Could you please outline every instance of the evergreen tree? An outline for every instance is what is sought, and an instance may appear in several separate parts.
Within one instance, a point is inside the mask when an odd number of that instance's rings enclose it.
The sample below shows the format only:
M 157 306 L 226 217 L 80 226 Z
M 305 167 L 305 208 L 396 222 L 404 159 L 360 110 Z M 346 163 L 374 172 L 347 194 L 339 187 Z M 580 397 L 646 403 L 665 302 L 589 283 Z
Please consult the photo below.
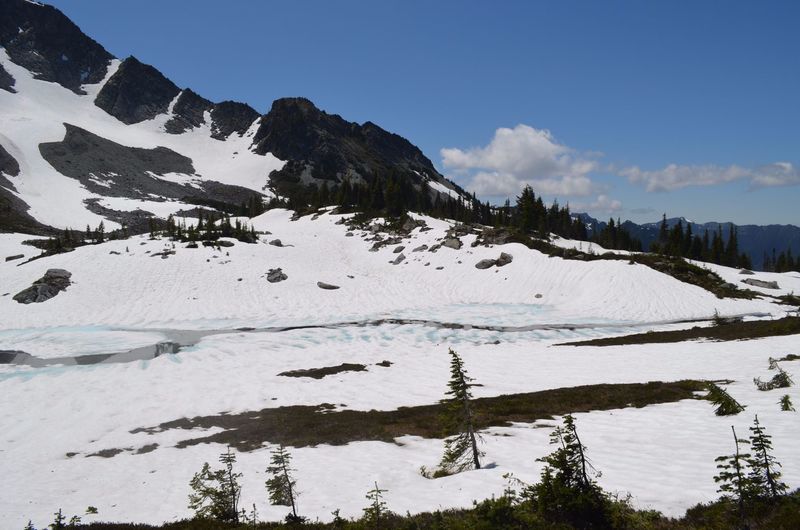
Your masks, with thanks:
M 787 394 L 783 396 L 779 402 L 782 411 L 796 411 L 791 400 L 790 396 Z
M 281 444 L 279 447 L 271 452 L 271 460 L 266 472 L 272 477 L 266 481 L 266 485 L 269 495 L 269 500 L 273 504 L 291 507 L 291 512 L 287 517 L 287 522 L 298 522 L 303 519 L 297 515 L 296 503 L 297 493 L 295 489 L 296 481 L 292 475 L 293 470 L 290 466 L 291 460 L 291 456 Z
M 751 432 L 750 439 L 752 454 L 747 460 L 750 467 L 750 472 L 748 477 L 752 483 L 758 497 L 774 500 L 780 495 L 784 494 L 788 488 L 780 479 L 782 474 L 776 468 L 782 467 L 772 454 L 771 436 L 767 434 L 755 415 L 754 425 L 749 428 Z
M 480 458 L 482 454 L 478 449 L 471 401 L 472 397 L 471 388 L 473 379 L 468 376 L 460 356 L 454 350 L 449 349 L 449 354 L 451 358 L 450 369 L 451 374 L 447 393 L 450 397 L 442 401 L 446 406 L 447 421 L 450 428 L 457 431 L 456 435 L 450 437 L 445 440 L 445 452 L 439 467 L 444 471 L 450 473 L 457 473 L 471 468 L 480 469 Z
M 666 212 L 662 216 L 662 221 L 660 225 L 659 232 L 659 236 L 658 241 L 662 250 L 662 254 L 667 246 L 669 237 L 668 234 L 668 230 L 666 216 Z
M 30 519 L 24 528 L 24 530 L 36 530 L 31 520 Z
M 550 443 L 556 446 L 556 450 L 549 455 L 537 460 L 545 463 L 539 483 L 530 487 L 523 495 L 530 500 L 539 514 L 549 521 L 578 525 L 580 527 L 605 528 L 610 526 L 607 496 L 590 475 L 592 468 L 586 456 L 586 448 L 579 438 L 574 418 L 570 415 L 566 415 L 563 420 L 563 425 L 556 428 L 551 434 Z
M 367 493 L 366 498 L 370 501 L 370 505 L 363 510 L 365 522 L 369 525 L 376 529 L 380 528 L 380 523 L 389 514 L 386 502 L 383 499 L 383 494 L 389 490 L 380 489 L 376 481 L 373 489 Z
M 708 391 L 706 398 L 712 402 L 716 407 L 715 414 L 719 416 L 728 415 L 734 415 L 743 411 L 745 407 L 743 406 L 737 401 L 724 389 L 713 383 L 709 382 L 707 385 Z
M 220 455 L 219 460 L 223 465 L 223 469 L 211 471 L 208 462 L 204 463 L 200 472 L 196 473 L 190 482 L 190 486 L 193 492 L 189 496 L 189 508 L 195 511 L 196 515 L 201 518 L 210 518 L 221 521 L 239 523 L 239 517 L 238 504 L 241 492 L 239 481 L 243 474 L 234 472 L 233 467 L 236 461 L 236 457 L 228 448 L 227 452 Z
M 752 481 L 746 474 L 746 468 L 750 453 L 740 453 L 740 444 L 749 445 L 747 440 L 739 439 L 736 435 L 735 429 L 731 425 L 735 444 L 735 453 L 731 455 L 720 456 L 715 459 L 720 473 L 713 478 L 719 485 L 718 492 L 723 494 L 723 498 L 733 499 L 737 504 L 739 512 L 740 521 L 744 522 L 745 510 L 745 504 L 753 495 L 754 489 Z
M 54 513 L 54 521 L 48 526 L 52 530 L 60 530 L 66 528 L 65 520 L 66 521 L 65 517 L 62 513 L 62 511 L 59 507 L 59 510 Z

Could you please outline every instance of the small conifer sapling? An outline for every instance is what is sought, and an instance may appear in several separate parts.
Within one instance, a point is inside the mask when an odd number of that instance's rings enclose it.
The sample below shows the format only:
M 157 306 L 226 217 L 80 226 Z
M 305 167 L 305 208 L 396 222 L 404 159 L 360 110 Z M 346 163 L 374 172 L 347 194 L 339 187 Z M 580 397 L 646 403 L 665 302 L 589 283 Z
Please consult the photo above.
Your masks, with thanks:
M 757 496 L 773 500 L 787 492 L 788 486 L 780 480 L 782 473 L 777 469 L 782 466 L 772 454 L 772 447 L 771 436 L 767 434 L 756 414 L 753 425 L 749 428 L 751 433 L 750 437 L 751 455 L 747 460 L 750 468 L 749 479 L 752 483 Z
M 269 494 L 269 500 L 273 504 L 291 507 L 291 512 L 287 517 L 287 522 L 293 521 L 298 522 L 303 519 L 297 515 L 296 502 L 297 495 L 296 488 L 296 481 L 292 475 L 294 470 L 290 467 L 291 461 L 291 456 L 281 444 L 279 447 L 271 452 L 271 459 L 266 471 L 270 477 L 265 484 Z
M 480 469 L 481 465 L 480 460 L 482 454 L 478 449 L 478 441 L 479 437 L 476 432 L 471 390 L 473 379 L 468 376 L 461 358 L 453 349 L 448 352 L 451 358 L 450 369 L 451 374 L 447 393 L 449 397 L 444 400 L 448 428 L 458 433 L 445 440 L 445 451 L 440 464 L 440 468 L 447 473 L 457 473 L 471 468 Z

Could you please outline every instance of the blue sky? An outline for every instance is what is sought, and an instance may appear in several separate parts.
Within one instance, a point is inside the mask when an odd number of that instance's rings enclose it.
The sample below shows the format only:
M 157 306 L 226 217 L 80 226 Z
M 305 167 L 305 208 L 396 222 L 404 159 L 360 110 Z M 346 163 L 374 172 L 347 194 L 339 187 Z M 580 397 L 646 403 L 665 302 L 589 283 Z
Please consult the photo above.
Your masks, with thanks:
M 648 221 L 659 219 L 662 212 L 699 221 L 800 224 L 800 2 L 668 1 L 429 2 L 423 1 L 152 1 L 51 0 L 87 33 L 120 58 L 131 55 L 155 66 L 177 83 L 214 100 L 237 99 L 265 112 L 276 97 L 307 96 L 324 110 L 358 122 L 370 120 L 418 145 L 441 171 L 485 199 L 499 201 L 529 182 L 542 194 L 599 216 Z

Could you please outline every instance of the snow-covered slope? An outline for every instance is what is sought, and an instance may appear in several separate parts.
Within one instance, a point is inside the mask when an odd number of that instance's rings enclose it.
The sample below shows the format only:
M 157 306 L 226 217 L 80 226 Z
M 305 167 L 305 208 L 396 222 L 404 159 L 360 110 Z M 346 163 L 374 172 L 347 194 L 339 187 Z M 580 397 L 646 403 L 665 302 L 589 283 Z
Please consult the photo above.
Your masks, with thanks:
M 119 61 L 112 62 L 106 79 L 95 85 L 84 86 L 85 94 L 81 96 L 55 83 L 34 79 L 30 72 L 10 61 L 4 50 L 0 50 L 0 61 L 16 81 L 16 94 L 0 90 L 0 143 L 20 164 L 20 174 L 9 178 L 15 188 L 16 194 L 30 206 L 29 214 L 44 224 L 59 227 L 83 228 L 87 223 L 94 227 L 104 218 L 86 208 L 85 200 L 94 198 L 115 210 L 154 209 L 141 200 L 116 198 L 111 203 L 103 194 L 91 192 L 77 180 L 60 175 L 42 156 L 39 145 L 46 142 L 60 142 L 65 137 L 67 123 L 124 146 L 151 149 L 163 146 L 191 159 L 195 172 L 190 175 L 154 175 L 153 178 L 173 179 L 201 183 L 204 179 L 245 187 L 264 194 L 271 171 L 282 168 L 283 162 L 270 155 L 257 155 L 249 149 L 257 122 L 253 122 L 253 129 L 240 136 L 234 133 L 222 142 L 211 137 L 211 118 L 207 115 L 205 124 L 181 134 L 167 134 L 163 127 L 173 114 L 168 113 L 140 123 L 126 125 L 95 105 L 94 100 L 99 89 L 115 71 Z M 97 174 L 98 181 L 115 179 L 113 175 Z M 116 223 L 104 220 L 111 227 L 119 227 Z M 187 206 L 176 203 L 175 211 Z M 155 200 L 164 201 L 156 195 Z
M 602 348 L 553 346 L 564 340 L 676 327 L 668 321 L 724 314 L 768 313 L 782 317 L 787 309 L 764 300 L 721 300 L 701 289 L 628 261 L 581 262 L 549 257 L 517 244 L 471 247 L 475 235 L 462 236 L 463 248 L 428 250 L 445 238 L 449 222 L 418 216 L 431 230 L 415 229 L 402 241 L 371 252 L 373 230 L 347 229 L 342 216 L 329 213 L 292 220 L 290 211 L 272 210 L 253 220 L 257 230 L 272 232 L 258 243 L 193 249 L 161 239 L 134 238 L 85 247 L 21 265 L 0 262 L 2 293 L 15 294 L 52 267 L 72 271 L 73 285 L 46 303 L 23 305 L 0 295 L 1 349 L 25 351 L 41 359 L 60 359 L 54 366 L 0 365 L 0 473 L 16 486 L 0 498 L 0 526 L 18 527 L 31 517 L 41 525 L 58 506 L 73 514 L 97 505 L 101 519 L 157 522 L 187 516 L 188 482 L 194 472 L 225 449 L 217 443 L 177 448 L 178 441 L 200 436 L 203 432 L 174 430 L 153 434 L 131 431 L 180 418 L 302 404 L 336 403 L 339 408 L 366 410 L 435 403 L 442 397 L 448 369 L 447 347 L 458 349 L 478 383 L 477 397 L 589 384 L 688 379 L 733 379 L 728 389 L 749 408 L 733 420 L 715 417 L 708 402 L 689 401 L 632 409 L 580 414 L 577 421 L 606 488 L 631 492 L 637 505 L 676 514 L 696 502 L 715 498 L 713 457 L 727 452 L 730 422 L 744 431 L 754 412 L 770 430 L 788 483 L 800 483 L 797 415 L 778 411 L 776 394 L 756 391 L 750 379 L 769 376 L 767 358 L 800 353 L 795 336 L 734 343 L 691 343 Z M 399 512 L 462 506 L 503 490 L 505 472 L 533 481 L 540 469 L 534 458 L 547 454 L 547 421 L 486 430 L 484 450 L 495 467 L 437 480 L 423 479 L 418 468 L 437 464 L 443 442 L 403 436 L 396 444 L 368 442 L 294 449 L 304 515 L 326 519 L 338 507 L 346 517 L 359 514 L 363 494 L 375 480 L 389 491 L 389 506 Z M 245 481 L 244 500 L 266 518 L 281 519 L 285 510 L 265 503 L 263 471 L 270 447 L 238 454 Z M 141 349 L 166 339 L 193 344 L 177 354 L 81 366 L 66 364 L 65 357 Z M 278 377 L 282 371 L 334 365 L 344 362 L 363 363 L 369 369 L 315 380 Z M 478 260 L 498 257 L 501 251 L 514 256 L 503 268 L 476 269 Z M 19 249 L 19 236 L 4 235 L 0 239 L 7 252 Z M 269 284 L 266 271 L 281 267 L 287 280 Z M 119 448 L 123 452 L 107 458 L 91 454 Z M 318 288 L 318 281 L 340 286 L 336 291 Z M 278 333 L 283 326 L 311 326 Z M 787 390 L 797 403 L 800 397 L 795 387 Z M 387 368 L 374 366 L 385 359 L 394 363 Z M 153 254 L 175 249 L 166 259 Z M 658 485 L 650 479 L 657 468 Z
M 394 266 L 396 244 L 371 253 L 368 232 L 346 237 L 347 227 L 337 223 L 344 216 L 325 214 L 314 221 L 310 215 L 291 222 L 291 211 L 272 210 L 252 220 L 255 229 L 272 232 L 255 245 L 240 244 L 218 251 L 208 247 L 189 249 L 175 243 L 176 254 L 166 259 L 150 256 L 174 244 L 163 240 L 150 241 L 144 236 L 87 247 L 20 266 L 4 265 L 4 291 L 15 293 L 31 284 L 49 268 L 64 268 L 74 273 L 68 295 L 21 310 L 10 298 L 0 299 L 0 315 L 6 327 L 108 325 L 124 326 L 213 328 L 245 325 L 272 326 L 366 320 L 382 318 L 387 315 L 448 320 L 441 308 L 459 304 L 529 304 L 537 309 L 535 322 L 575 322 L 576 315 L 588 321 L 647 322 L 710 317 L 716 309 L 722 315 L 777 311 L 769 302 L 720 299 L 703 289 L 680 282 L 642 265 L 630 265 L 625 261 L 604 261 L 589 263 L 552 258 L 515 243 L 493 248 L 470 246 L 476 235 L 464 236 L 462 250 L 443 247 L 436 252 L 412 252 L 415 247 L 440 243 L 449 224 L 433 218 L 423 218 L 433 230 L 422 232 L 417 228 L 403 244 L 406 261 Z M 497 258 L 502 250 L 514 256 L 514 261 L 505 267 L 480 270 L 474 267 L 479 260 Z M 280 267 L 290 278 L 284 282 L 269 285 L 263 278 L 268 269 Z M 318 281 L 339 285 L 340 290 L 325 292 L 316 287 Z M 285 246 L 280 248 L 266 242 L 278 238 Z

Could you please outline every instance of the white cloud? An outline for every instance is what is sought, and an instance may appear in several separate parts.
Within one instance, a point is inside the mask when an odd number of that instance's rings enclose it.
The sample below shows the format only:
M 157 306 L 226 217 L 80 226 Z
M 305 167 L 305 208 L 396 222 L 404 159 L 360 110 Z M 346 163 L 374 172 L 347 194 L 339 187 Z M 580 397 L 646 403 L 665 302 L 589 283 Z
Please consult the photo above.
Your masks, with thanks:
M 644 184 L 648 192 L 661 191 L 671 191 L 691 186 L 707 186 L 745 180 L 750 181 L 751 188 L 800 185 L 800 169 L 787 162 L 777 162 L 755 168 L 746 168 L 735 165 L 724 166 L 710 165 L 683 165 L 671 164 L 660 170 L 644 171 L 635 166 L 618 171 L 620 175 L 627 178 L 630 182 Z
M 791 163 L 785 162 L 778 162 L 767 165 L 756 168 L 750 180 L 752 187 L 770 187 L 783 186 L 800 185 L 800 167 L 794 167 Z
M 622 210 L 622 202 L 616 199 L 613 199 L 604 194 L 600 194 L 592 203 L 577 203 L 571 206 L 571 211 L 588 211 L 586 212 L 609 214 Z
M 444 166 L 462 174 L 472 174 L 472 179 L 466 187 L 481 195 L 492 196 L 508 196 L 516 194 L 527 184 L 531 185 L 537 193 L 566 196 L 584 196 L 592 194 L 597 188 L 587 175 L 599 167 L 591 157 L 596 155 L 581 155 L 574 150 L 556 141 L 548 130 L 536 129 L 526 125 L 518 125 L 513 128 L 498 128 L 488 146 L 467 149 L 447 148 L 441 150 Z

